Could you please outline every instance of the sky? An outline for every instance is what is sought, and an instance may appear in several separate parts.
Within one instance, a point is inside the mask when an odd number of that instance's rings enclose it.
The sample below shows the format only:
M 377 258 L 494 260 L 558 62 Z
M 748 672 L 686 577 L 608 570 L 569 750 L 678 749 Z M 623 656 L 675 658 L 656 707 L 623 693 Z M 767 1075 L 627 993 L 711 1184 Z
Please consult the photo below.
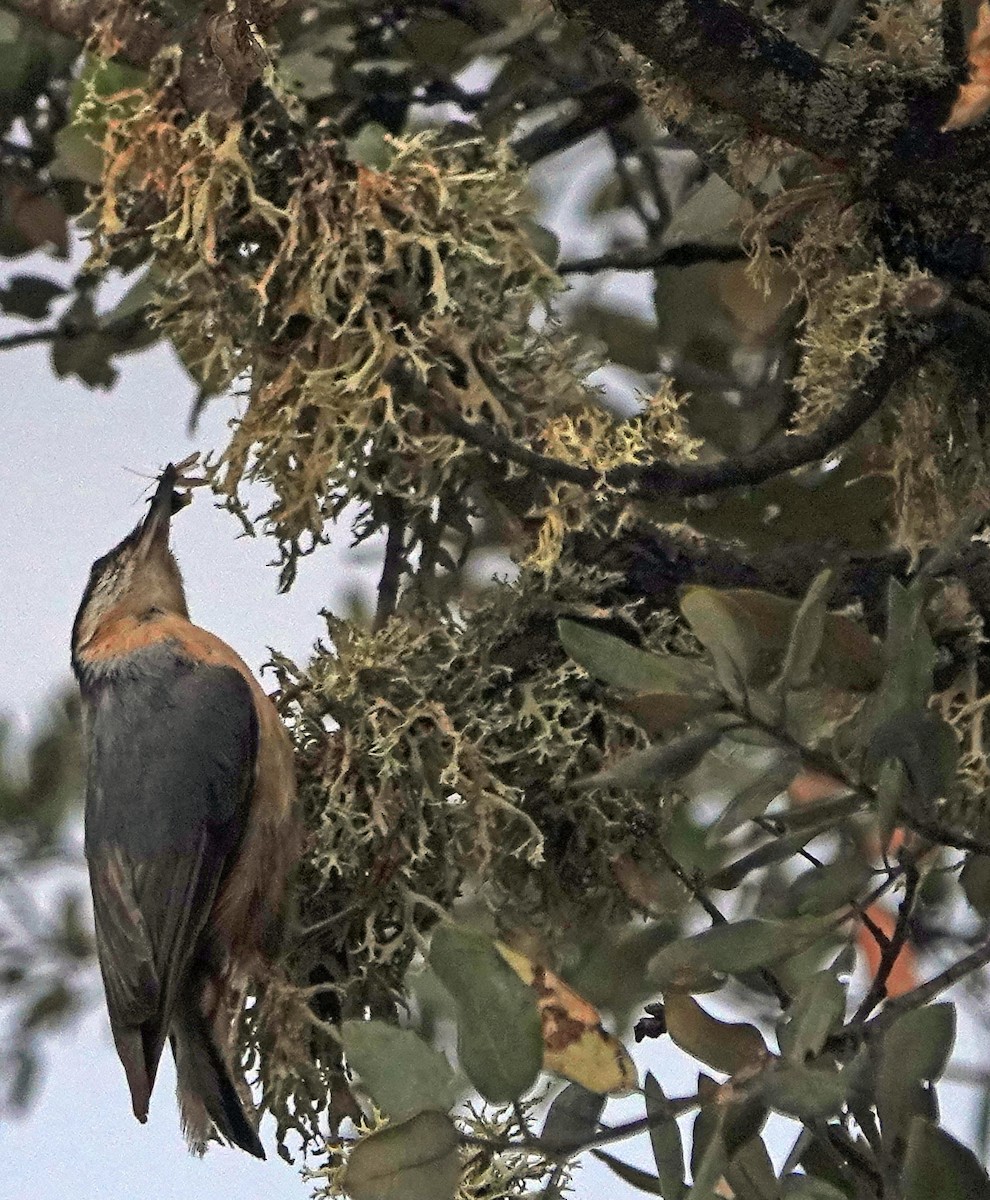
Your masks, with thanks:
M 237 401 L 220 401 L 208 409 L 194 438 L 185 429 L 193 386 L 163 347 L 120 361 L 122 375 L 112 393 L 91 392 L 75 381 L 58 381 L 50 369 L 47 346 L 0 354 L 5 399 L 0 412 L 0 442 L 6 459 L 0 474 L 0 668 L 5 686 L 0 704 L 22 736 L 28 733 L 69 680 L 69 632 L 92 561 L 111 547 L 142 517 L 149 478 L 167 461 L 222 444 Z M 172 1061 L 165 1055 L 146 1127 L 135 1123 L 101 1003 L 86 1018 L 51 1042 L 41 1091 L 27 1118 L 0 1124 L 0 1200 L 146 1199 L 151 1189 L 156 1200 L 227 1197 L 237 1200 L 295 1200 L 310 1195 L 313 1187 L 272 1151 L 266 1164 L 230 1148 L 213 1147 L 202 1161 L 188 1155 L 177 1124 Z M 354 582 L 370 588 L 377 564 L 348 550 L 347 530 L 340 528 L 331 546 L 302 561 L 293 591 L 279 596 L 268 541 L 242 537 L 239 523 L 201 490 L 174 523 L 174 548 L 184 574 L 192 619 L 228 641 L 256 670 L 267 659 L 269 644 L 300 661 L 323 630 L 319 609 L 344 610 Z M 670 1095 L 694 1091 L 697 1067 L 674 1049 L 647 1042 L 637 1055 L 657 1072 Z M 558 214 L 570 210 L 574 189 L 587 177 L 587 147 L 557 158 L 554 208 Z M 949 1129 L 971 1142 L 976 1122 L 971 1091 L 957 1084 L 945 1084 L 941 1095 Z M 624 1192 L 597 1163 L 581 1171 L 575 1193 L 578 1200 Z M 602 244 L 572 222 L 563 228 L 563 252 L 593 253 Z M 978 1061 L 980 1032 L 963 1018 L 958 1046 L 963 1060 Z M 610 1105 L 605 1115 L 611 1122 L 640 1115 L 641 1103 L 635 1098 Z M 616 1148 L 628 1160 L 651 1169 L 645 1138 Z M 770 1140 L 778 1163 L 785 1154 L 790 1140 L 779 1125 Z M 642 304 L 642 296 L 627 288 L 623 296 L 630 307 Z M 623 285 L 608 277 L 592 286 L 612 290 Z M 0 336 L 20 326 L 0 321 Z M 263 1140 L 272 1148 L 271 1128 L 262 1128 Z

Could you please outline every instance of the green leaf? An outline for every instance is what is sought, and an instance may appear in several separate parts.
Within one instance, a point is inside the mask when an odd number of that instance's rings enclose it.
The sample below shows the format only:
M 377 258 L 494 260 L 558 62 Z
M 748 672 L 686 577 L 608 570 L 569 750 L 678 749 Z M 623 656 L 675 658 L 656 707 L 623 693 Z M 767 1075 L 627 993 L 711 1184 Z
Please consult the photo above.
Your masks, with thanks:
M 773 1070 L 765 1073 L 760 1079 L 759 1095 L 772 1108 L 778 1112 L 805 1120 L 813 1120 L 833 1115 L 841 1109 L 848 1094 L 849 1084 L 842 1074 L 782 1062 Z
M 498 952 L 490 938 L 449 922 L 442 922 L 434 932 L 429 955 L 430 966 L 453 997 L 458 1009 L 458 1054 L 461 1066 L 477 1090 L 494 1104 L 517 1100 L 534 1082 L 542 1064 L 543 1048 L 541 1022 L 533 992 L 519 977 Z
M 582 789 L 611 787 L 634 789 L 652 789 L 682 777 L 694 769 L 722 736 L 725 728 L 713 718 L 682 735 L 628 754 L 596 773 L 577 781 L 574 786 Z
M 592 1139 L 597 1131 L 599 1120 L 607 1098 L 604 1094 L 595 1093 L 575 1083 L 570 1083 L 559 1093 L 550 1106 L 540 1135 L 541 1139 L 557 1152 L 579 1147 Z
M 955 776 L 959 755 L 959 747 L 952 727 L 938 714 L 927 708 L 898 710 L 879 725 L 870 740 L 864 759 L 864 772 L 870 776 L 883 761 L 896 760 L 903 764 L 916 804 L 912 806 L 920 811 L 930 810 L 936 800 L 947 795 Z
M 714 673 L 702 661 L 670 655 L 657 655 L 646 652 L 611 634 L 573 620 L 561 619 L 558 623 L 559 636 L 565 651 L 592 676 L 602 682 L 634 692 L 677 692 L 718 694 Z
M 763 814 L 767 808 L 789 785 L 800 770 L 800 761 L 796 756 L 784 754 L 732 798 L 706 833 L 706 842 L 710 844 L 727 835 L 748 821 Z
M 722 1022 L 713 1017 L 688 994 L 671 992 L 665 998 L 664 1010 L 668 1033 L 678 1047 L 713 1069 L 732 1075 L 744 1067 L 756 1065 L 766 1058 L 768 1051 L 763 1038 L 758 1029 L 751 1024 Z
M 915 1117 L 911 1123 L 902 1178 L 902 1200 L 990 1200 L 990 1179 L 974 1154 L 949 1134 L 934 1124 L 920 1117 Z
M 649 1133 L 660 1186 L 660 1195 L 666 1200 L 681 1200 L 686 1190 L 683 1142 L 678 1124 L 669 1111 L 667 1099 L 660 1085 L 651 1073 L 647 1072 L 644 1083 L 644 1091 L 647 1117 L 650 1122 Z
M 447 1111 L 456 1103 L 459 1093 L 455 1074 L 443 1054 L 426 1043 L 413 1031 L 376 1020 L 347 1020 L 341 1026 L 342 1042 L 349 1065 L 354 1069 L 377 1106 L 395 1120 L 400 1121 L 425 1110 Z
M 951 1002 L 943 1001 L 904 1013 L 887 1031 L 883 1040 L 883 1061 L 900 1066 L 907 1065 L 918 1079 L 935 1080 L 941 1077 L 950 1056 L 955 1036 L 955 1007 Z
M 876 786 L 877 810 L 877 819 L 881 846 L 886 847 L 889 843 L 897 822 L 897 816 L 908 795 L 909 783 L 904 765 L 898 759 L 891 759 L 884 762 L 880 768 L 879 778 Z
M 101 182 L 103 163 L 103 151 L 84 128 L 74 125 L 67 125 L 57 131 L 54 137 L 56 156 L 51 166 L 51 173 L 54 179 L 69 179 L 96 186 Z
M 703 1108 L 695 1121 L 693 1129 L 692 1164 L 693 1182 L 685 1200 L 711 1200 L 716 1188 L 724 1173 L 728 1157 L 721 1135 L 721 1115 L 714 1117 Z
M 951 1002 L 940 1002 L 904 1014 L 886 1032 L 883 1039 L 876 1081 L 876 1098 L 884 1139 L 889 1145 L 906 1136 L 912 1117 L 927 1117 L 933 1113 L 933 1097 L 927 1085 L 942 1075 L 951 1052 L 955 1036 L 955 1008 Z
M 960 875 L 960 884 L 968 902 L 979 915 L 984 918 L 990 917 L 990 858 L 979 854 L 970 854 L 967 858 Z
M 362 1139 L 350 1153 L 341 1185 L 352 1200 L 453 1200 L 460 1180 L 459 1139 L 453 1123 L 446 1114 L 427 1111 L 399 1124 L 389 1126 Z
M 804 845 L 832 827 L 830 823 L 822 826 L 799 829 L 792 833 L 773 838 L 718 871 L 706 880 L 707 886 L 722 890 L 733 890 L 752 872 L 763 867 L 786 860 L 802 849 Z
M 21 22 L 18 16 L 5 9 L 0 9 L 0 43 L 6 44 L 15 42 L 21 30 Z
M 681 608 L 697 636 L 716 659 L 716 669 L 721 658 L 725 674 L 752 687 L 767 687 L 778 676 L 791 642 L 795 616 L 800 606 L 794 601 L 757 590 L 690 587 L 682 593 Z M 881 678 L 882 660 L 877 643 L 863 628 L 845 617 L 827 613 L 817 657 L 813 660 L 815 672 L 833 689 L 861 691 L 874 688 Z
M 660 736 L 682 727 L 693 719 L 712 710 L 713 704 L 712 696 L 706 694 L 694 695 L 672 692 L 648 692 L 626 697 L 618 703 L 623 711 L 630 713 L 643 730 L 652 736 Z
M 926 589 L 918 587 L 905 587 L 892 578 L 888 586 L 888 630 L 884 648 L 885 669 L 876 701 L 876 717 L 879 723 L 901 710 L 926 708 L 932 691 L 936 651 L 924 619 Z
M 649 968 L 650 978 L 660 986 L 695 991 L 690 982 L 697 976 L 734 974 L 738 975 L 786 959 L 812 944 L 837 924 L 834 917 L 808 917 L 777 921 L 752 918 L 717 926 L 696 935 L 670 943 L 655 954 Z
M 592 1154 L 611 1169 L 618 1177 L 638 1190 L 651 1195 L 662 1196 L 660 1181 L 657 1177 L 650 1174 L 619 1159 L 605 1151 L 593 1148 Z
M 345 139 L 345 145 L 349 159 L 377 171 L 388 171 L 395 154 L 395 148 L 385 127 L 377 123 L 369 122 L 361 127 L 358 133 L 353 137 Z
M 695 634 L 712 656 L 718 681 L 735 706 L 741 707 L 745 704 L 747 683 L 769 673 L 765 646 L 742 616 L 732 594 L 705 587 L 688 587 L 681 596 L 680 609 Z
M 803 985 L 787 1010 L 786 1021 L 782 1024 L 779 1035 L 781 1053 L 791 1062 L 802 1064 L 808 1056 L 816 1056 L 822 1049 L 829 1035 L 842 1024 L 845 1014 L 846 998 L 845 989 L 831 971 L 823 970 L 810 977 Z
M 859 895 L 870 878 L 872 873 L 869 863 L 865 862 L 858 850 L 854 850 L 846 857 L 821 867 L 813 867 L 796 878 L 788 889 L 786 896 L 786 907 L 799 915 L 819 915 L 835 911 Z
M 815 578 L 795 614 L 791 625 L 788 643 L 778 680 L 774 681 L 774 689 L 782 693 L 794 689 L 804 688 L 811 682 L 812 668 L 820 652 L 824 635 L 828 601 L 834 581 L 834 572 L 827 568 Z
M 789 1174 L 781 1180 L 783 1185 L 782 1200 L 849 1200 L 847 1194 L 823 1180 L 806 1175 L 796 1174 Z

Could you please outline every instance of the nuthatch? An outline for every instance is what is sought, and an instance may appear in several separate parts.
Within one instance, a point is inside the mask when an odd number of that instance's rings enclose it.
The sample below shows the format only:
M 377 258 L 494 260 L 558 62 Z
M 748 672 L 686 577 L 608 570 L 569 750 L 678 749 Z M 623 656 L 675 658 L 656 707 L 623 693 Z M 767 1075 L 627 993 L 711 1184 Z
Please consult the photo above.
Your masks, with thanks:
M 190 499 L 175 488 L 190 483 L 169 463 L 144 520 L 109 553 L 95 562 L 72 631 L 72 664 L 81 689 L 88 748 L 84 841 L 95 911 L 96 939 L 113 1037 L 126 1074 L 135 1116 L 144 1123 L 164 1042 L 169 1038 L 176 1063 L 181 1122 L 191 1149 L 201 1153 L 217 1135 L 261 1159 L 265 1154 L 252 1121 L 246 1086 L 232 1059 L 232 1028 L 239 987 L 251 970 L 272 957 L 277 941 L 286 880 L 299 851 L 293 761 L 290 739 L 273 705 L 240 657 L 221 640 L 190 622 L 179 569 L 169 547 L 170 517 Z

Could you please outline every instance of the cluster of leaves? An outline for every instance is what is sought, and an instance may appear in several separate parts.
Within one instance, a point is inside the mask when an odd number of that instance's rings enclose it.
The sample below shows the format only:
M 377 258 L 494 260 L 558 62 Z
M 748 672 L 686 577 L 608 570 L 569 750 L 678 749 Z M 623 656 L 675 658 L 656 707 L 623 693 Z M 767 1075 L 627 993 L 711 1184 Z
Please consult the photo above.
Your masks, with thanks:
M 365 1125 L 357 1143 L 332 1142 L 326 1193 L 375 1200 L 391 1195 L 474 1196 L 462 1173 L 471 1162 L 501 1173 L 506 1195 L 520 1186 L 512 1166 L 529 1160 L 559 1189 L 575 1156 L 589 1149 L 628 1184 L 667 1200 L 708 1197 L 723 1179 L 738 1197 L 851 1197 L 880 1186 L 915 1200 L 936 1196 L 947 1178 L 966 1196 L 990 1196 L 990 1182 L 974 1156 L 939 1127 L 934 1085 L 944 1072 L 956 1033 L 954 1005 L 929 1002 L 958 975 L 952 969 L 928 986 L 911 981 L 880 1010 L 911 925 L 926 907 L 938 913 L 959 900 L 944 846 L 971 846 L 962 885 L 975 914 L 986 910 L 985 815 L 961 800 L 956 728 L 930 708 L 936 652 L 925 619 L 938 590 L 931 571 L 890 587 L 886 638 L 881 645 L 854 620 L 827 609 L 832 573 L 825 572 L 800 604 L 755 591 L 690 588 L 681 597 L 681 615 L 705 654 L 686 654 L 685 634 L 661 654 L 632 644 L 588 617 L 559 619 L 562 645 L 657 742 L 630 752 L 621 742 L 601 746 L 603 765 L 589 775 L 584 754 L 554 796 L 553 812 L 591 794 L 603 810 L 614 796 L 627 808 L 640 795 L 682 828 L 668 825 L 653 864 L 645 836 L 612 863 L 590 894 L 620 919 L 623 897 L 645 912 L 667 916 L 640 965 L 646 990 L 664 995 L 642 1027 L 645 1037 L 664 1035 L 703 1066 L 696 1094 L 668 1100 L 653 1075 L 646 1077 L 644 1117 L 616 1130 L 600 1124 L 609 1087 L 581 1072 L 588 1060 L 550 1060 L 546 1023 L 542 1058 L 535 1008 L 484 936 L 445 924 L 435 930 L 428 960 L 405 979 L 420 1032 L 352 1020 L 343 1025 L 342 1048 L 352 1084 L 390 1119 Z M 574 1081 L 555 1099 L 540 1136 L 523 1127 L 495 1134 L 484 1116 L 445 1115 L 460 1094 L 441 1051 L 424 1043 L 442 1032 L 418 988 L 425 974 L 441 982 L 456 1016 L 458 1061 L 469 1082 L 493 1105 L 527 1098 L 541 1064 Z M 473 893 L 490 901 L 504 929 L 535 911 L 554 913 L 552 892 L 534 901 L 515 865 L 515 905 L 498 891 L 502 852 L 490 847 L 454 860 L 471 862 Z M 773 1168 L 760 1133 L 771 1112 L 798 1124 L 795 1145 L 780 1171 Z M 616 1158 L 602 1144 L 647 1130 L 656 1155 L 656 1176 Z M 760 1024 L 727 1022 L 694 999 L 730 984 L 731 1002 L 763 1017 Z M 850 980 L 857 943 L 875 941 L 877 974 L 858 1002 Z M 531 877 L 556 876 L 560 891 L 573 886 L 575 861 L 556 853 L 544 863 L 519 863 Z M 559 927 L 544 931 L 539 956 L 567 960 L 569 935 Z M 903 887 L 903 898 L 886 935 L 876 926 L 882 898 Z M 811 764 L 828 785 L 818 799 L 803 803 L 798 785 Z M 695 1110 L 689 1187 L 678 1117 Z M 720 776 L 724 800 L 700 822 L 689 797 L 710 796 Z M 688 898 L 699 903 L 712 925 L 699 933 L 684 927 Z M 348 766 L 376 753 L 351 735 L 344 758 Z M 452 896 L 426 895 L 424 931 Z M 463 799 L 449 783 L 433 801 L 456 811 Z M 558 908 L 573 920 L 582 903 L 571 893 Z M 528 805 L 548 837 L 554 815 Z M 487 760 L 498 759 L 490 730 L 483 746 Z M 711 898 L 719 892 L 733 904 L 727 916 Z M 450 836 L 434 808 L 431 823 Z
M 92 996 L 94 945 L 84 918 L 83 892 L 76 853 L 71 849 L 71 822 L 80 800 L 81 778 L 77 712 L 63 701 L 28 750 L 26 770 L 18 770 L 9 762 L 6 729 L 0 730 L 0 887 L 0 1072 L 4 1081 L 0 1102 L 7 1111 L 20 1112 L 33 1100 L 38 1084 L 44 1039 L 63 1028 Z

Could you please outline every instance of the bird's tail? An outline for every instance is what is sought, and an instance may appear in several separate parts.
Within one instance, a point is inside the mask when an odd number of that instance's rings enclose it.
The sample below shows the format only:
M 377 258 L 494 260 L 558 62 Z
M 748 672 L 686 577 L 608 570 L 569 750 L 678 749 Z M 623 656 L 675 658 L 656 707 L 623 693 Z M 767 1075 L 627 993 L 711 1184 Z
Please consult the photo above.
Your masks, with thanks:
M 176 1007 L 171 1033 L 177 1071 L 177 1093 L 183 1130 L 192 1152 L 202 1154 L 215 1132 L 228 1142 L 261 1159 L 265 1158 L 264 1149 L 241 1100 L 227 1064 L 208 1021 L 193 997 L 184 997 Z

